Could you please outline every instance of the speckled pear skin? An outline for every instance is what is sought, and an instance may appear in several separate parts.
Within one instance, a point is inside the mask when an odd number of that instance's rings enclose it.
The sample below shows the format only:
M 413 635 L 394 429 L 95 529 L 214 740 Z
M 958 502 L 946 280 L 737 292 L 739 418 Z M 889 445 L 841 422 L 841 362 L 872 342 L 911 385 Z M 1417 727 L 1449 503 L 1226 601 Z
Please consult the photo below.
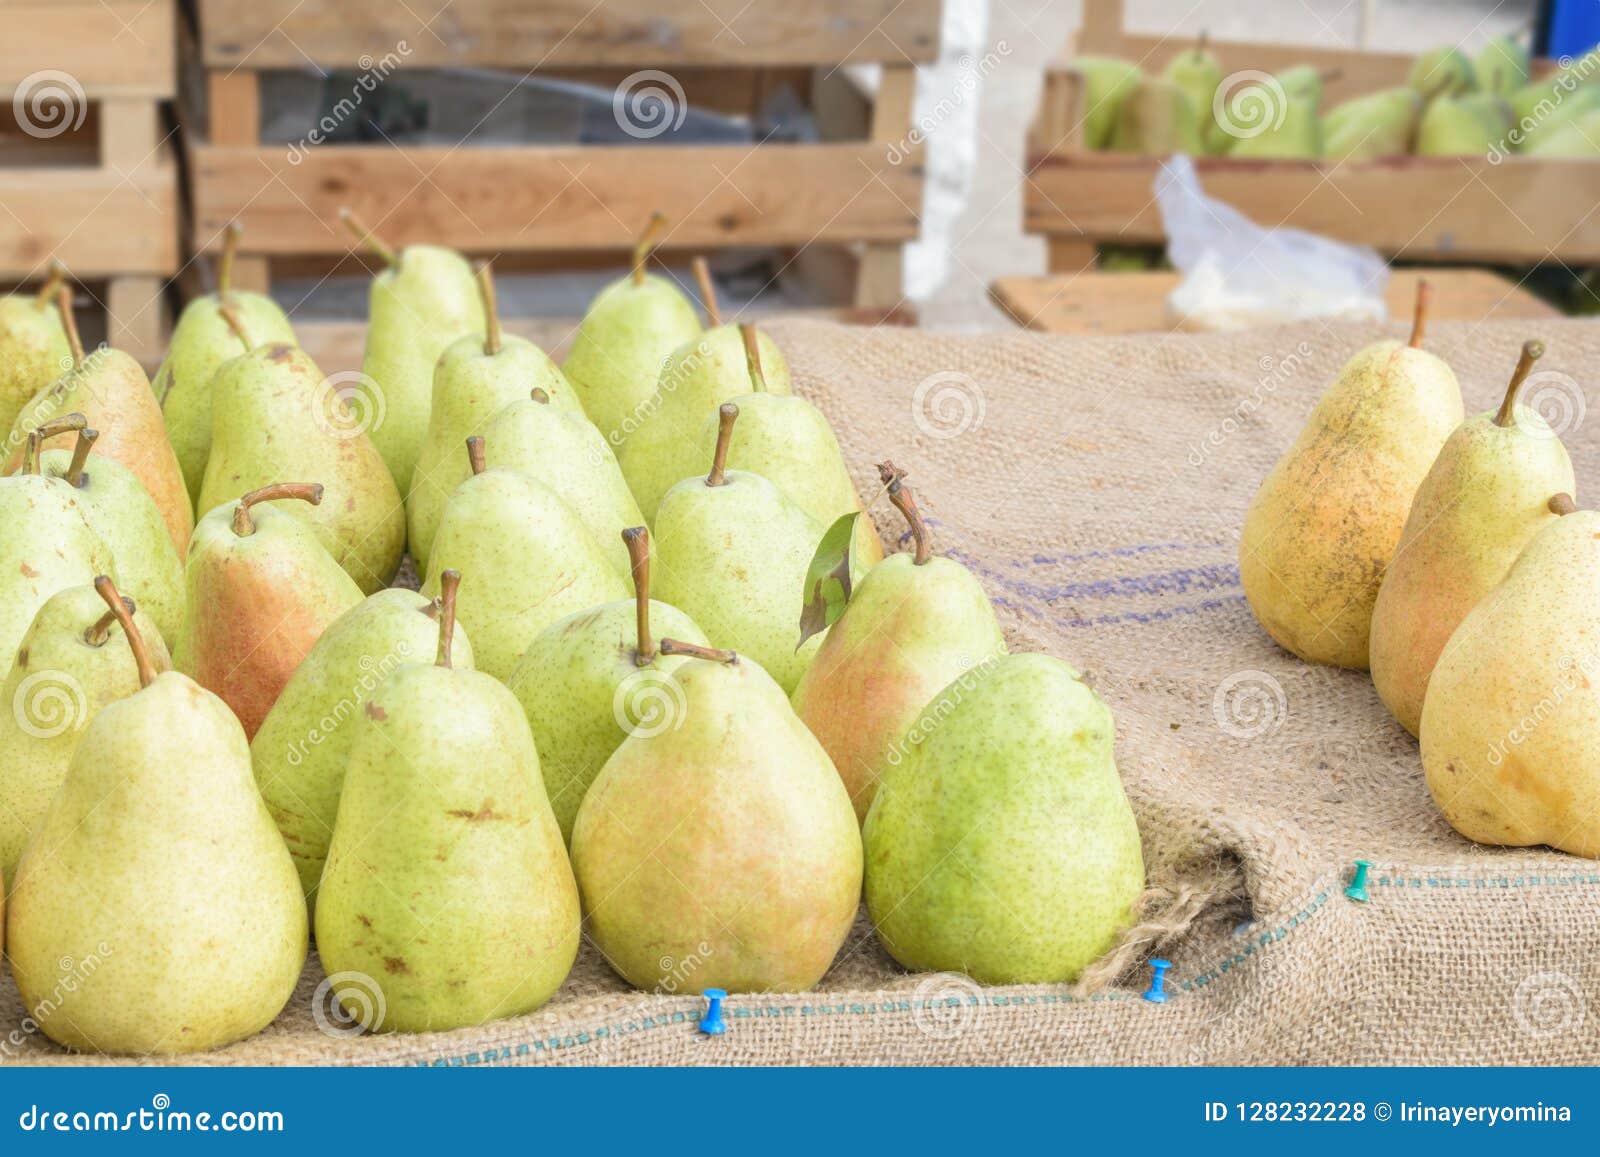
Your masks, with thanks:
M 1258 621 L 1281 646 L 1308 661 L 1360 669 L 1368 668 L 1370 619 L 1382 576 L 1397 546 L 1415 494 L 1442 445 L 1464 416 L 1459 386 L 1449 366 L 1433 354 L 1389 340 L 1366 347 L 1352 358 L 1316 405 L 1300 435 L 1263 482 L 1246 514 L 1239 547 L 1243 590 Z
M 672 489 L 661 506 L 654 531 L 660 565 L 655 570 L 655 593 L 690 616 L 719 645 L 750 656 L 790 694 L 822 645 L 826 632 L 814 636 L 796 651 L 807 570 L 825 531 L 761 475 L 729 470 L 721 486 L 709 486 L 704 476 L 689 478 Z
M 533 343 L 507 335 L 498 353 L 486 354 L 482 335 L 463 336 L 446 349 L 435 370 L 430 418 L 406 504 L 410 550 L 419 570 L 424 571 L 442 507 L 464 475 L 465 459 L 461 450 L 469 436 L 484 434 L 492 419 L 509 405 L 528 400 L 534 387 L 544 390 L 551 406 L 583 416 L 574 390 L 555 363 Z
M 1503 580 L 1467 614 L 1440 654 L 1424 701 L 1420 732 L 1421 754 L 1428 787 L 1446 819 L 1461 834 L 1482 844 L 1518 846 L 1547 845 L 1583 858 L 1600 858 L 1600 589 L 1600 511 L 1576 511 L 1548 525 L 1531 540 Z
M 363 600 L 362 591 L 326 551 L 311 525 L 271 504 L 256 504 L 251 510 L 256 533 L 238 536 L 232 526 L 236 501 L 213 509 L 198 525 L 184 571 L 188 612 L 183 633 L 173 648 L 174 666 L 229 704 L 249 737 L 254 736 L 297 667 L 330 624 Z
M 736 325 L 728 324 L 711 329 L 675 349 L 661 371 L 655 393 L 644 403 L 618 453 L 620 467 L 644 515 L 653 529 L 659 506 L 667 492 L 679 481 L 707 470 L 711 459 L 701 448 L 701 428 L 708 419 L 715 425 L 720 404 L 750 392 L 752 385 L 741 333 Z M 790 370 L 780 348 L 763 332 L 758 334 L 761 363 L 768 393 L 785 396 L 792 391 Z
M 76 412 L 84 415 L 89 426 L 101 432 L 94 451 L 99 457 L 115 460 L 135 474 L 157 504 L 177 551 L 184 552 L 194 525 L 194 513 L 179 464 L 166 435 L 160 408 L 142 367 L 130 354 L 104 346 L 89 353 L 81 363 L 54 381 L 25 405 L 14 426 L 8 446 L 17 448 L 9 465 L 15 467 L 27 434 L 45 422 Z M 65 432 L 44 442 L 45 449 L 71 449 L 77 435 Z
M 24 291 L 0 297 L 0 428 L 11 430 L 25 404 L 72 366 L 71 351 L 55 303 L 49 298 L 42 300 L 37 292 Z
M 813 987 L 830 967 L 860 906 L 861 838 L 848 798 L 823 749 L 790 709 L 781 689 L 758 665 L 742 655 L 732 666 L 693 658 L 671 672 L 680 690 L 677 726 L 639 730 L 618 747 L 582 801 L 572 837 L 572 856 L 591 936 L 614 969 L 637 989 L 675 991 L 692 963 L 692 988 L 719 987 L 731 992 L 799 992 Z
M 581 411 L 562 408 L 524 396 L 500 410 L 483 432 L 487 465 L 518 471 L 542 482 L 562 498 L 583 521 L 614 566 L 625 577 L 630 574 L 629 556 L 620 536 L 621 530 L 644 524 L 643 516 L 626 484 L 610 446 Z M 457 443 L 456 454 L 435 474 L 451 492 L 471 475 L 470 462 Z M 432 535 L 424 535 L 424 549 L 431 550 Z
M 796 711 L 826 749 L 852 798 L 858 819 L 864 821 L 881 779 L 904 755 L 904 738 L 935 694 L 963 674 L 1007 650 L 989 598 L 973 575 L 957 562 L 936 556 L 917 566 L 910 553 L 892 555 L 866 575 L 798 683 L 791 700 Z
M 731 444 L 726 465 L 765 476 L 824 529 L 843 515 L 861 510 L 861 501 L 843 459 L 836 436 L 824 415 L 812 403 L 791 394 L 747 393 L 730 399 L 739 409 L 737 433 Z M 854 555 L 864 566 L 873 567 L 884 558 L 883 547 L 870 518 L 858 521 Z M 710 462 L 715 450 L 720 418 L 714 411 L 701 426 L 695 461 Z
M 218 310 L 220 302 L 214 293 L 191 300 L 182 312 L 172 334 L 167 353 L 151 385 L 160 404 L 167 437 L 173 446 L 191 501 L 198 505 L 212 438 L 212 379 L 222 364 L 247 351 Z M 284 312 L 270 297 L 232 289 L 228 301 L 252 342 L 259 344 L 296 344 L 296 337 Z
M 416 592 L 395 588 L 373 594 L 340 616 L 326 629 L 291 676 L 250 745 L 256 782 L 293 859 L 312 912 L 329 844 L 360 709 L 382 683 L 404 663 L 426 660 L 437 651 L 439 626 L 432 602 Z M 472 669 L 472 651 L 465 631 L 458 622 L 452 639 L 456 667 Z
M 499 682 L 478 672 L 407 663 L 380 687 L 358 718 L 338 819 L 316 911 L 318 949 L 327 972 L 356 971 L 374 978 L 383 995 L 384 1019 L 369 1029 L 412 1032 L 446 1030 L 526 1013 L 546 1002 L 568 974 L 577 952 L 581 923 L 577 889 L 543 785 L 534 742 L 517 702 Z M 350 1001 L 350 1015 L 374 1017 Z
M 1068 983 L 1109 948 L 1128 924 L 1145 882 L 1140 836 L 1113 759 L 1114 724 L 1109 710 L 1071 667 L 1043 654 L 1010 655 L 964 675 L 930 701 L 921 737 L 881 783 L 864 829 L 867 909 L 886 949 L 908 969 L 961 972 L 984 984 Z
M 585 412 L 614 446 L 625 440 L 641 406 L 653 395 L 663 364 L 677 347 L 695 338 L 702 331 L 696 310 L 671 280 L 649 273 L 638 286 L 627 276 L 608 284 L 594 299 L 577 329 L 563 368 L 576 389 Z
M 9 664 L 37 612 L 54 593 L 68 587 L 91 584 L 98 574 L 119 578 L 111 550 L 90 526 L 84 506 L 74 490 L 57 479 L 31 474 L 0 478 L 0 663 Z
M 368 394 L 368 413 L 384 412 L 384 420 L 373 428 L 370 435 L 402 497 L 410 493 L 415 466 L 429 425 L 435 364 L 452 342 L 464 336 L 483 333 L 486 324 L 483 306 L 471 265 L 455 251 L 432 246 L 414 245 L 402 249 L 398 264 L 375 275 L 369 293 L 369 320 L 360 387 Z
M 38 1023 L 55 1042 L 76 1050 L 139 1055 L 196 1053 L 251 1036 L 273 1021 L 292 995 L 307 956 L 307 915 L 293 866 L 251 778 L 246 737 L 224 703 L 181 674 L 166 671 L 144 690 L 103 708 L 86 729 L 66 777 L 20 867 L 8 912 L 8 948 L 16 982 L 28 1009 L 54 999 L 60 1006 Z M 94 969 L 78 968 L 74 987 L 62 986 L 62 961 L 86 962 L 93 958 Z
M 1547 501 L 1556 493 L 1575 493 L 1574 470 L 1563 444 L 1535 410 L 1519 406 L 1511 426 L 1497 426 L 1494 411 L 1469 418 L 1450 436 L 1418 490 L 1394 558 L 1385 573 L 1374 607 L 1370 637 L 1370 664 L 1374 685 L 1385 705 L 1412 734 L 1417 734 L 1430 675 L 1442 649 L 1469 610 L 1502 580 L 1526 544 L 1558 516 L 1550 512 Z
M 400 496 L 373 443 L 365 434 L 348 426 L 344 404 L 309 355 L 297 347 L 280 343 L 261 346 L 224 364 L 213 379 L 214 422 L 212 447 L 202 487 L 200 507 L 205 512 L 261 487 L 288 479 L 320 482 L 326 491 L 320 506 L 291 501 L 282 507 L 317 528 L 325 545 L 366 594 L 387 586 L 398 570 L 405 543 L 405 512 Z
M 90 721 L 105 705 L 133 694 L 140 689 L 137 667 L 119 624 L 110 623 L 105 639 L 97 645 L 85 638 L 106 612 L 106 605 L 92 585 L 59 590 L 41 607 L 19 649 L 0 696 L 13 709 L 0 711 L 0 877 L 14 881 L 18 861 L 67 773 L 68 765 Z M 172 661 L 154 623 L 141 607 L 134 616 L 158 670 L 169 670 Z
M 526 648 L 548 624 L 582 609 L 631 595 L 629 587 L 580 518 L 554 491 L 527 475 L 495 467 L 469 479 L 457 488 L 442 514 L 422 592 L 430 598 L 439 594 L 442 571 L 455 568 L 465 576 L 458 599 L 457 617 L 472 637 L 478 668 L 501 681 L 508 680 Z
M 564 839 L 570 843 L 572 828 L 581 800 L 605 763 L 633 728 L 653 728 L 671 717 L 677 703 L 670 677 L 683 658 L 658 654 L 646 668 L 635 664 L 637 638 L 635 601 L 611 602 L 571 615 L 548 626 L 533 640 L 507 683 L 522 706 L 534 736 L 547 791 Z M 651 629 L 654 636 L 710 646 L 710 641 L 689 617 L 671 605 L 651 600 Z
M 172 543 L 158 507 L 135 475 L 120 463 L 91 454 L 84 470 L 82 484 L 73 487 L 89 526 L 107 546 L 115 560 L 122 593 L 135 601 L 142 611 L 148 612 L 163 639 L 179 637 L 186 614 L 182 558 Z M 73 453 L 65 450 L 50 450 L 41 455 L 41 473 L 64 484 Z

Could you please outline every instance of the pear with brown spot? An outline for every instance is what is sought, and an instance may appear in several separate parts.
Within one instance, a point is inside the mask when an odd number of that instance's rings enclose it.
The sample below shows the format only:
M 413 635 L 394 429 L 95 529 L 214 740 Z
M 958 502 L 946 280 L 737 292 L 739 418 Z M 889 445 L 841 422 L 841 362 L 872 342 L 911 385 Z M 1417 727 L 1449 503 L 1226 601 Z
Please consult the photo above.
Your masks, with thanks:
M 371 1031 L 438 1032 L 531 1012 L 549 999 L 569 973 L 579 944 L 580 914 L 576 885 L 543 783 L 535 743 L 516 699 L 495 678 L 452 666 L 451 642 L 458 573 L 443 573 L 437 663 L 404 663 L 382 684 L 354 721 L 355 735 L 315 912 L 318 949 L 328 974 L 359 973 L 372 978 L 381 996 L 374 1000 L 369 986 L 341 998 L 348 1013 Z

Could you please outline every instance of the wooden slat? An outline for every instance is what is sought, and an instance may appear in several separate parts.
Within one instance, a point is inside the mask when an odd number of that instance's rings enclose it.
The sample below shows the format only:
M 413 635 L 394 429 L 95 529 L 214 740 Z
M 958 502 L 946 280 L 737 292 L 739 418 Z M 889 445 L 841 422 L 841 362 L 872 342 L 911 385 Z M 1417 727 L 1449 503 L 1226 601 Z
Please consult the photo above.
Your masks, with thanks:
M 1600 187 L 1600 162 L 1511 158 L 1497 164 L 1482 158 L 1405 158 L 1382 161 L 1329 164 L 1202 159 L 1195 162 L 1206 194 L 1229 203 L 1262 226 L 1290 225 L 1342 240 L 1368 244 L 1388 254 L 1441 261 L 1522 262 L 1546 260 L 1552 253 L 1577 264 L 1600 262 L 1600 213 L 1595 210 L 1595 190 Z M 1128 244 L 1162 243 L 1164 236 L 1153 190 L 1159 159 L 1138 156 L 1082 153 L 1035 157 L 1025 192 L 1025 226 L 1028 231 Z
M 908 66 L 884 67 L 874 107 L 871 128 L 872 141 L 884 150 L 885 155 L 899 158 L 899 166 L 921 168 L 922 147 L 909 139 L 915 90 L 916 70 Z M 889 307 L 900 301 L 903 294 L 904 249 L 900 244 L 867 244 L 862 255 L 855 299 L 859 306 Z M 914 214 L 921 215 L 920 184 L 916 196 L 907 206 Z
M 91 100 L 103 96 L 166 98 L 173 95 L 176 84 L 174 0 L 7 0 L 0 8 L 3 32 L 0 36 L 0 95 L 8 98 L 24 80 L 46 69 L 68 73 Z
M 0 275 L 30 276 L 53 256 L 63 261 L 76 277 L 93 277 L 124 273 L 166 275 L 177 269 L 179 233 L 177 171 L 169 152 L 126 173 L 97 169 L 0 168 L 0 202 L 7 211 L 0 214 Z
M 204 62 L 208 67 L 303 68 L 309 60 L 325 67 L 358 68 L 364 55 L 380 61 L 391 54 L 406 67 L 478 66 L 507 68 L 621 66 L 632 68 L 741 64 L 783 65 L 931 61 L 937 54 L 940 0 L 704 0 L 668 4 L 655 0 L 459 0 L 449 4 L 401 4 L 388 0 L 200 0 L 200 20 Z
M 287 163 L 284 149 L 194 147 L 192 174 L 196 246 L 216 245 L 222 228 L 236 216 L 245 227 L 245 251 L 267 255 L 339 252 L 349 243 L 337 220 L 338 209 L 349 206 L 394 244 L 427 241 L 480 253 L 508 249 L 626 249 L 651 210 L 661 209 L 671 222 L 667 246 L 795 245 L 814 241 L 900 241 L 915 237 L 921 174 L 910 165 L 888 166 L 881 147 L 865 143 L 797 146 L 422 148 L 400 151 L 384 146 L 321 146 L 308 149 L 298 166 Z

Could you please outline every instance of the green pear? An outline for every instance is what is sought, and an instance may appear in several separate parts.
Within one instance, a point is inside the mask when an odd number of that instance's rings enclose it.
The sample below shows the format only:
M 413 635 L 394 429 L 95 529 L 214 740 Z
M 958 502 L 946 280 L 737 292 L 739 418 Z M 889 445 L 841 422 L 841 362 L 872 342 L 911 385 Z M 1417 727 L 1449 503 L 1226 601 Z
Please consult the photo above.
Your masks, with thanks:
M 625 738 L 636 731 L 670 727 L 677 721 L 677 700 L 670 672 L 683 660 L 659 653 L 651 628 L 681 641 L 709 646 L 707 638 L 688 616 L 671 605 L 650 600 L 648 529 L 637 525 L 621 535 L 632 557 L 635 597 L 583 610 L 552 623 L 534 638 L 507 683 L 526 714 L 539 752 L 545 787 L 564 839 L 568 842 L 580 803 L 603 765 Z
M 1501 34 L 1488 39 L 1473 62 L 1477 87 L 1482 91 L 1497 97 L 1508 98 L 1528 82 L 1530 62 L 1528 50 L 1509 36 Z
M 1429 101 L 1442 97 L 1460 96 L 1473 91 L 1478 87 L 1477 72 L 1472 62 L 1460 49 L 1453 46 L 1443 46 L 1419 55 L 1414 62 L 1409 79 L 1410 86 Z
M 1282 160 L 1317 160 L 1325 153 L 1323 124 L 1319 112 L 1322 84 L 1320 75 L 1308 66 L 1298 66 L 1275 77 L 1277 92 L 1272 84 L 1264 82 L 1252 86 L 1256 91 L 1254 97 L 1247 91 L 1235 97 L 1230 107 L 1259 110 L 1261 119 L 1236 127 L 1219 121 L 1219 125 L 1237 137 L 1228 150 L 1229 157 Z
M 1380 341 L 1357 352 L 1318 401 L 1302 431 L 1259 488 L 1246 515 L 1240 539 L 1240 572 L 1244 593 L 1258 621 L 1281 646 L 1308 661 L 1362 669 L 1368 667 L 1371 615 L 1382 575 L 1394 553 L 1417 490 L 1447 438 L 1464 417 L 1459 385 L 1447 363 L 1422 349 L 1429 293 L 1426 281 L 1420 282 L 1410 342 Z
M 824 631 L 795 647 L 810 563 L 824 530 L 772 483 L 758 474 L 725 469 L 738 408 L 726 402 L 721 408 L 721 428 L 710 474 L 684 480 L 669 491 L 659 507 L 655 526 L 660 575 L 658 594 L 685 612 L 715 640 L 755 659 L 787 692 L 792 692 L 825 637 Z
M 664 639 L 662 652 L 692 657 L 668 675 L 678 691 L 673 726 L 636 729 L 608 759 L 579 808 L 572 836 L 572 858 L 590 935 L 613 968 L 639 990 L 673 991 L 680 979 L 674 972 L 693 964 L 693 985 L 735 992 L 799 992 L 813 987 L 830 967 L 858 911 L 862 874 L 861 840 L 848 798 L 824 750 L 793 712 L 773 678 L 747 656 Z
M 1534 138 L 1524 150 L 1525 155 L 1549 158 L 1592 158 L 1600 154 L 1600 106 L 1593 111 L 1571 118 Z
M 1594 740 L 1600 728 L 1600 652 L 1600 512 L 1576 510 L 1569 494 L 1552 498 L 1549 509 L 1562 516 L 1535 533 L 1502 581 L 1469 611 L 1443 649 L 1429 681 L 1420 727 L 1422 763 L 1431 794 L 1449 823 L 1464 836 L 1480 843 L 1515 846 L 1547 845 L 1586 859 L 1600 858 L 1600 752 Z
M 79 425 L 78 442 L 72 451 L 52 450 L 41 455 L 41 473 L 76 489 L 87 523 L 111 551 L 123 589 L 144 609 L 165 639 L 180 637 L 185 615 L 184 563 L 172 542 L 157 505 L 134 474 L 115 460 L 89 456 L 99 437 L 98 431 Z M 71 415 L 80 424 L 83 415 Z
M 705 468 L 699 439 L 703 423 L 716 417 L 719 406 L 750 391 L 750 376 L 743 338 L 737 326 L 714 323 L 712 329 L 674 351 L 662 371 L 656 392 L 640 411 L 640 419 L 618 453 L 619 464 L 645 518 L 653 527 L 662 498 L 674 485 Z M 765 392 L 786 395 L 792 392 L 790 373 L 784 356 L 765 334 L 759 335 L 760 361 L 765 371 Z
M 1470 93 L 1459 97 L 1439 96 L 1428 104 L 1417 129 L 1415 152 L 1423 156 L 1465 156 L 1486 155 L 1500 147 L 1511 129 L 1511 109 L 1503 99 L 1484 93 Z
M 137 661 L 141 690 L 104 707 L 89 724 L 20 867 L 7 912 L 8 954 L 23 1003 L 49 1038 L 73 1050 L 136 1055 L 165 1055 L 206 1051 L 251 1036 L 272 1022 L 294 993 L 307 953 L 307 915 L 293 866 L 251 777 L 248 745 L 228 706 L 178 672 L 159 673 L 109 578 L 96 582 L 117 615 Z
M 247 738 L 254 736 L 287 683 L 327 627 L 362 600 L 362 591 L 324 547 L 312 524 L 274 503 L 305 502 L 315 505 L 323 500 L 323 489 L 315 483 L 276 483 L 212 509 L 199 523 L 185 566 L 186 613 L 184 629 L 172 647 L 176 668 L 225 701 L 243 725 Z
M 486 467 L 484 438 L 476 436 L 467 441 L 473 476 L 456 488 L 445 507 L 431 551 L 423 593 L 431 597 L 440 594 L 441 575 L 447 568 L 474 575 L 460 601 L 459 614 L 472 639 L 478 668 L 497 679 L 508 680 L 526 648 L 546 626 L 577 611 L 628 595 L 627 583 L 577 513 L 558 494 L 533 477 L 514 470 Z
M 268 296 L 232 289 L 231 276 L 241 230 L 236 222 L 227 229 L 219 266 L 216 292 L 195 298 L 185 306 L 172 333 L 168 351 L 151 385 L 161 407 L 167 437 L 174 449 L 191 502 L 198 503 L 212 440 L 212 379 L 219 366 L 249 349 L 219 308 L 225 305 L 233 310 L 238 323 L 256 342 L 296 344 L 295 334 L 284 311 Z
M 85 504 L 73 489 L 39 473 L 39 437 L 29 437 L 20 474 L 0 478 L 0 662 L 9 665 L 37 612 L 52 595 L 65 588 L 90 584 L 98 574 L 116 575 L 114 557 L 106 543 L 91 528 Z
M 455 250 L 416 244 L 395 252 L 346 210 L 340 215 L 360 240 L 387 267 L 371 281 L 365 356 L 358 386 L 366 395 L 366 412 L 374 416 L 371 437 L 402 497 L 411 493 L 415 467 L 429 424 L 435 365 L 447 348 L 460 337 L 485 332 L 485 320 L 471 265 Z
M 69 763 L 91 719 L 107 705 L 137 692 L 141 688 L 132 652 L 120 637 L 120 627 L 93 586 L 77 586 L 60 590 L 43 604 L 23 639 L 1 693 L 10 710 L 0 712 L 0 879 L 14 881 L 21 856 L 67 773 Z M 170 669 L 170 658 L 157 630 L 141 609 L 133 617 L 148 646 L 157 671 Z
M 426 570 L 429 549 L 444 504 L 462 478 L 456 466 L 462 462 L 461 447 L 467 437 L 484 434 L 491 420 L 507 405 L 527 399 L 531 389 L 539 389 L 555 407 L 584 416 L 576 394 L 556 364 L 531 341 L 501 333 L 489 264 L 479 268 L 478 277 L 487 327 L 484 334 L 462 337 L 447 348 L 435 368 L 430 418 L 406 504 L 410 550 L 419 570 Z
M 1369 160 L 1408 154 L 1423 108 L 1423 99 L 1410 87 L 1398 87 L 1364 95 L 1347 101 L 1330 111 L 1323 119 L 1325 158 L 1332 160 Z
M 646 273 L 646 265 L 666 218 L 654 213 L 634 251 L 631 274 L 605 286 L 591 303 L 576 332 L 562 369 L 577 391 L 584 410 L 613 446 L 620 446 L 630 436 L 642 406 L 654 395 L 664 361 L 680 346 L 693 340 L 702 329 L 694 309 L 672 280 Z
M 1544 347 L 1531 341 L 1525 347 L 1499 410 L 1471 417 L 1449 436 L 1415 494 L 1395 555 L 1384 574 L 1373 610 L 1370 635 L 1370 665 L 1374 686 L 1386 707 L 1413 735 L 1419 730 L 1430 674 L 1451 634 L 1476 604 L 1502 581 L 1527 542 L 1556 517 L 1546 506 L 1552 493 L 1575 493 L 1574 469 L 1560 440 L 1537 411 L 1517 404 L 1517 393 Z
M 1208 35 L 1202 32 L 1195 44 L 1172 58 L 1163 71 L 1163 78 L 1174 84 L 1185 93 L 1201 124 L 1202 132 L 1210 127 L 1214 102 L 1217 90 L 1225 78 L 1225 73 L 1217 59 L 1207 48 Z
M 514 696 L 493 677 L 452 665 L 455 589 L 460 576 L 449 570 L 443 574 L 437 663 L 404 662 L 382 683 L 356 717 L 345 783 L 316 911 L 317 950 L 329 975 L 356 974 L 364 979 L 343 1003 L 348 1014 L 371 1031 L 446 1031 L 530 1012 L 552 997 L 577 957 L 581 925 L 577 888 L 544 787 L 533 737 Z
M 437 604 L 414 591 L 396 588 L 371 595 L 329 624 L 292 675 L 251 742 L 252 764 L 258 787 L 286 843 L 313 911 L 356 728 L 353 722 L 366 700 L 401 664 L 427 658 L 436 651 L 439 629 Z M 471 647 L 459 625 L 452 644 L 458 667 L 472 668 Z
M 1109 709 L 1072 668 L 1042 653 L 1006 656 L 969 671 L 936 695 L 913 731 L 905 757 L 882 781 L 862 831 L 867 865 L 865 892 L 868 911 L 884 948 L 908 969 L 963 972 L 983 984 L 1066 983 L 1108 950 L 1131 919 L 1145 880 L 1139 833 L 1113 759 L 1114 723 Z
M 915 542 L 914 554 L 896 553 L 866 574 L 795 688 L 791 699 L 796 712 L 822 743 L 850 795 L 859 821 L 864 821 L 882 778 L 906 756 L 906 738 L 932 696 L 964 673 L 1006 652 L 1006 645 L 987 594 L 972 573 L 956 561 L 932 556 L 926 527 L 900 471 L 887 462 L 880 467 L 892 503 L 905 515 Z
M 16 293 L 0 297 L 0 429 L 10 430 L 16 422 L 25 404 L 72 366 L 72 355 L 55 301 L 66 274 L 59 265 L 53 265 L 46 283 L 37 293 Z
M 1205 153 L 1200 115 L 1183 88 L 1165 78 L 1145 77 L 1120 103 L 1109 146 L 1112 151 L 1158 156 L 1182 152 L 1196 157 Z
M 378 452 L 335 384 L 325 377 L 307 353 L 292 345 L 273 343 L 257 346 L 224 364 L 213 377 L 213 439 L 199 505 L 205 512 L 283 478 L 314 478 L 322 484 L 327 501 L 312 508 L 293 508 L 317 530 L 325 545 L 366 594 L 387 586 L 398 570 L 405 545 L 405 512 L 399 493 Z
M 1518 143 L 1522 152 L 1536 152 L 1544 138 L 1560 133 L 1567 125 L 1600 109 L 1600 86 L 1580 84 L 1574 80 L 1557 75 L 1554 79 L 1548 77 L 1519 89 L 1509 101 L 1520 139 Z
M 1081 86 L 1079 102 L 1082 109 L 1081 123 L 1084 147 L 1090 151 L 1109 148 L 1122 104 L 1144 78 L 1138 65 L 1121 59 L 1092 55 L 1080 55 L 1069 62 L 1067 69 L 1080 75 Z

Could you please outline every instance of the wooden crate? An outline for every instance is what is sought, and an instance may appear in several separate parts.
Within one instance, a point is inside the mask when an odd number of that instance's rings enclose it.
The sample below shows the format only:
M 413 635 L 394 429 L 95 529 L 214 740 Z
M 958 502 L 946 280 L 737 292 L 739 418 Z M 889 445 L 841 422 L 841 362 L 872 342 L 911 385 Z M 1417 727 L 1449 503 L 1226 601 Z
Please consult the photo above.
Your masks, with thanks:
M 915 64 L 935 58 L 940 0 L 714 0 L 675 6 L 635 0 L 457 0 L 425 28 L 421 11 L 377 0 L 305 5 L 292 0 L 197 0 L 197 42 L 207 125 L 188 143 L 194 250 L 215 250 L 230 220 L 245 226 L 236 282 L 265 287 L 279 262 L 338 259 L 349 247 L 336 215 L 346 205 L 394 244 L 430 241 L 472 253 L 559 264 L 594 254 L 620 259 L 653 209 L 669 216 L 665 254 L 739 247 L 777 247 L 802 267 L 849 279 L 847 301 L 863 306 L 891 306 L 900 299 L 901 247 L 917 235 L 922 191 L 921 150 L 909 140 Z M 403 68 L 494 67 L 613 86 L 646 68 L 667 72 L 694 105 L 748 114 L 779 79 L 809 94 L 827 131 L 815 144 L 395 147 L 388 145 L 313 144 L 292 162 L 285 147 L 260 141 L 261 72 L 313 65 L 353 72 L 392 53 L 405 40 Z M 852 96 L 839 65 L 881 62 L 882 85 L 871 103 Z
M 106 307 L 107 340 L 147 361 L 158 356 L 169 321 L 161 290 L 178 268 L 181 234 L 177 155 L 163 125 L 161 103 L 174 97 L 176 81 L 174 0 L 6 0 L 0 48 L 0 208 L 0 282 L 25 284 L 42 281 L 52 260 L 58 261 Z
M 1600 216 L 1593 211 L 1600 180 L 1600 162 L 1511 156 L 1494 161 L 1486 157 L 1403 157 L 1371 161 L 1307 162 L 1195 158 L 1204 190 L 1266 226 L 1286 225 L 1373 247 L 1389 255 L 1418 261 L 1534 264 L 1555 258 L 1572 264 L 1600 264 Z M 1079 79 L 1062 61 L 1047 70 L 1039 112 L 1030 132 L 1024 204 L 1024 230 L 1048 237 L 1052 272 L 1092 267 L 1098 245 L 1160 245 L 1165 239 L 1153 190 L 1161 158 L 1083 150 L 1079 130 Z M 1406 84 L 1414 56 L 1273 44 L 1210 43 L 1225 74 L 1250 69 L 1273 72 L 1301 62 L 1339 72 L 1326 84 L 1325 106 L 1374 90 Z M 1076 51 L 1133 60 L 1151 72 L 1189 45 L 1174 38 L 1138 35 L 1123 31 L 1123 0 L 1086 0 Z M 1549 71 L 1552 62 L 1540 61 L 1534 71 Z

